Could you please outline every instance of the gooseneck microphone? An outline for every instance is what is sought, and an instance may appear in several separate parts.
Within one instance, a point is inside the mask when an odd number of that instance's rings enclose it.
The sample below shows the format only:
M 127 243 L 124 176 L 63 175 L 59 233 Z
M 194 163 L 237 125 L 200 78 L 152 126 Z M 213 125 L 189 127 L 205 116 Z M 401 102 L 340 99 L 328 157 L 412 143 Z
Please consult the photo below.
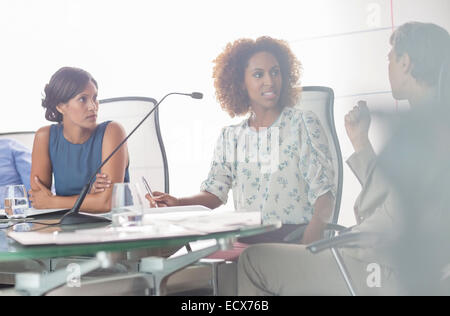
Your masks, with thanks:
M 61 225 L 74 225 L 79 224 L 92 223 L 111 222 L 110 220 L 103 217 L 92 215 L 84 214 L 80 214 L 79 211 L 84 200 L 89 191 L 92 184 L 96 176 L 100 171 L 103 166 L 107 163 L 122 146 L 147 119 L 169 95 L 180 95 L 189 96 L 195 99 L 202 99 L 204 94 L 197 92 L 189 93 L 183 93 L 173 92 L 164 96 L 151 110 L 138 124 L 128 135 L 112 152 L 100 165 L 97 169 L 92 175 L 88 182 L 84 186 L 72 209 L 62 217 L 59 223 Z

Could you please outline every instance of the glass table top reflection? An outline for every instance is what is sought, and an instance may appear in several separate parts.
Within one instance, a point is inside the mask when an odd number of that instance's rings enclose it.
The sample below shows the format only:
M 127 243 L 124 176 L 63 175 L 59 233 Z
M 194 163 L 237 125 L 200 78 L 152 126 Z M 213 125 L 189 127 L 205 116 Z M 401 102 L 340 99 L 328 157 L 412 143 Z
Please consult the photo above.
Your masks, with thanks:
M 96 231 L 100 229 L 113 229 L 112 224 L 91 224 L 71 226 L 63 226 L 57 225 L 58 220 L 51 219 L 49 220 L 40 220 L 33 223 L 16 223 L 12 225 L 5 222 L 0 223 L 0 262 L 11 261 L 17 261 L 31 259 L 41 259 L 74 256 L 82 256 L 93 255 L 101 251 L 108 252 L 122 252 L 145 248 L 163 248 L 168 247 L 183 246 L 190 242 L 203 240 L 247 237 L 256 235 L 271 231 L 280 227 L 279 223 L 243 227 L 238 229 L 227 231 L 197 235 L 167 237 L 122 241 L 114 241 L 94 243 L 84 243 L 68 245 L 23 246 L 9 237 L 7 233 L 14 232 L 39 232 L 51 234 L 69 233 L 82 230 L 83 232 Z

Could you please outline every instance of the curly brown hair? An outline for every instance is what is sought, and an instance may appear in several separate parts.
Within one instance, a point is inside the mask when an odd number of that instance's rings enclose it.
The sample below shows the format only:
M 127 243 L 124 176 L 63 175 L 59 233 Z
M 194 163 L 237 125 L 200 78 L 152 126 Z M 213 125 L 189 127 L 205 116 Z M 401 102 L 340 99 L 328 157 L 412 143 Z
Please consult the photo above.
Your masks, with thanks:
M 216 97 L 222 108 L 229 113 L 230 117 L 246 115 L 249 112 L 250 102 L 248 94 L 246 90 L 242 89 L 244 83 L 245 71 L 248 65 L 249 59 L 258 52 L 266 52 L 272 54 L 277 60 L 280 66 L 281 74 L 283 83 L 278 104 L 282 106 L 294 106 L 297 102 L 301 92 L 301 88 L 298 84 L 301 73 L 301 64 L 292 52 L 287 42 L 269 37 L 263 36 L 255 40 L 249 39 L 240 39 L 228 44 L 225 49 L 214 61 L 215 64 L 213 72 L 214 84 L 216 91 Z

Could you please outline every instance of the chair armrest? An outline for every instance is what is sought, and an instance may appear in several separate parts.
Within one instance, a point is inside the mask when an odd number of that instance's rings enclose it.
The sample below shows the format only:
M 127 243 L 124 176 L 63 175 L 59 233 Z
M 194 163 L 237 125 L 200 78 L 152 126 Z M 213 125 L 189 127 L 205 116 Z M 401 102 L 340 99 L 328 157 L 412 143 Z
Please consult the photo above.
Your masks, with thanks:
M 358 246 L 363 246 L 364 244 L 371 245 L 380 239 L 380 234 L 374 233 L 350 232 L 348 233 L 342 234 L 329 239 L 323 239 L 308 245 L 306 248 L 313 253 L 318 253 L 327 249 L 343 247 L 351 247 L 355 246 L 354 242 L 358 242 Z
M 305 224 L 300 224 L 299 227 L 292 232 L 287 235 L 283 240 L 284 242 L 291 243 L 299 243 L 303 235 L 304 231 L 306 227 L 309 223 L 303 223 Z M 327 224 L 327 226 L 325 230 L 331 230 L 339 232 L 346 230 L 347 230 L 347 228 L 343 226 L 336 224 Z
M 331 230 L 341 233 L 341 232 L 347 230 L 352 228 L 348 228 L 344 226 L 337 224 L 327 224 L 326 230 Z

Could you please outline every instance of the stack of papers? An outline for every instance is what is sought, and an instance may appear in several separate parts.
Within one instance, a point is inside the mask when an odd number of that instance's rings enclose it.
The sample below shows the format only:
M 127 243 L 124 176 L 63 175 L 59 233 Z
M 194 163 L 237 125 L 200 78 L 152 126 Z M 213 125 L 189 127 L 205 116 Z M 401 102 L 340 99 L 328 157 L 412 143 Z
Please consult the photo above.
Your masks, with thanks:
M 189 206 L 183 206 L 169 207 L 149 208 L 144 209 L 144 213 L 149 214 L 167 213 L 182 212 L 190 212 L 207 211 L 211 212 L 213 210 L 211 209 L 201 205 L 191 205 Z
M 45 232 L 41 231 L 35 232 L 10 232 L 8 236 L 23 245 L 61 245 L 102 243 L 146 240 L 188 236 L 202 236 L 207 234 L 234 231 L 249 227 L 261 225 L 261 212 L 245 212 L 215 211 L 202 207 L 193 207 L 185 208 L 163 208 L 146 210 L 143 218 L 142 225 L 131 227 L 117 227 L 109 226 L 100 228 L 79 230 L 72 232 Z

